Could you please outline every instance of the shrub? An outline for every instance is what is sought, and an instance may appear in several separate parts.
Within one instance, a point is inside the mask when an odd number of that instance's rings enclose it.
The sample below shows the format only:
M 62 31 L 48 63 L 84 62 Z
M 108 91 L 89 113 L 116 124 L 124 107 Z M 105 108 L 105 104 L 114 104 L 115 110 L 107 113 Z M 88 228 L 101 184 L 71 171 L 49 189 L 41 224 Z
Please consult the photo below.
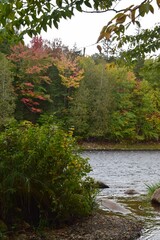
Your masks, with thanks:
M 24 122 L 19 124 L 15 123 L 9 126 L 5 131 L 0 134 L 0 219 L 2 219 L 6 222 L 11 224 L 17 217 L 36 225 L 38 225 L 41 220 L 49 221 L 52 223 L 60 223 L 73 220 L 73 219 L 90 214 L 94 206 L 96 192 L 93 179 L 87 176 L 91 169 L 88 160 L 81 157 L 78 151 L 75 140 L 72 135 L 72 130 L 65 132 L 57 126 L 53 124 L 34 125 L 27 121 Z

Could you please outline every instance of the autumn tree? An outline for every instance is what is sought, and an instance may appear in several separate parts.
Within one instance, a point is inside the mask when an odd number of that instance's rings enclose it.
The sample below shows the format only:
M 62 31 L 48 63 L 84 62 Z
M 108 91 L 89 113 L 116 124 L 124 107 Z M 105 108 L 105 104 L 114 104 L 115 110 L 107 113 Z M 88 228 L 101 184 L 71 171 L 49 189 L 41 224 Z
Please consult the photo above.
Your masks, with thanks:
M 77 59 L 73 59 L 73 61 L 70 57 L 63 54 L 62 54 L 59 59 L 55 63 L 59 71 L 60 76 L 62 81 L 62 84 L 67 87 L 67 89 L 75 88 L 79 87 L 80 80 L 82 79 L 83 75 L 83 70 L 78 67 L 78 64 Z
M 15 109 L 15 95 L 12 83 L 13 83 L 13 78 L 11 70 L 11 63 L 9 62 L 4 54 L 0 53 L 0 77 L 1 75 L 0 82 L 0 126 L 2 126 L 13 117 L 13 116 Z
M 20 43 L 12 48 L 12 52 L 9 56 L 9 58 L 14 64 L 14 86 L 16 93 L 18 97 L 17 99 L 18 103 L 16 111 L 35 113 L 42 113 L 41 102 L 51 99 L 44 89 L 43 84 L 50 84 L 50 80 L 47 75 L 47 71 L 49 67 L 52 63 L 52 59 L 46 50 L 43 46 L 42 39 L 35 37 L 31 43 L 31 47 L 28 47 Z
M 75 56 L 72 52 L 63 47 L 60 53 L 60 49 L 58 49 L 59 54 L 57 56 L 55 53 L 55 49 L 53 49 L 51 54 L 52 54 L 57 57 L 54 58 L 54 64 L 53 66 L 49 68 L 49 75 L 52 81 L 51 85 L 52 89 L 52 91 L 50 87 L 49 91 L 51 90 L 50 94 L 51 94 L 53 101 L 52 105 L 57 117 L 64 120 L 65 122 L 65 119 L 68 115 L 68 109 L 71 102 L 74 101 L 73 97 L 74 91 L 78 88 L 80 83 L 83 78 L 83 74 L 84 72 L 79 63 L 79 58 Z

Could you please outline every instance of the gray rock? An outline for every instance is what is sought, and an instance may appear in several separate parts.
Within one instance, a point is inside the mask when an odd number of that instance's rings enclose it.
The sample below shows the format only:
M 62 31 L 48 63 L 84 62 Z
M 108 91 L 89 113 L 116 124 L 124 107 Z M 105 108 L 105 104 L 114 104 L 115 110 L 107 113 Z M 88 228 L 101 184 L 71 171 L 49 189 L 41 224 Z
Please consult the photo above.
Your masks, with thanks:
M 157 189 L 156 189 L 151 198 L 151 201 L 154 203 L 160 204 L 160 188 L 159 188 Z
M 104 183 L 100 181 L 96 181 L 96 183 L 98 187 L 99 188 L 103 188 L 101 189 L 105 188 L 109 188 L 109 186 Z
M 100 201 L 101 207 L 106 208 L 110 211 L 114 212 L 118 212 L 124 214 L 129 214 L 130 212 L 129 210 L 125 208 L 121 205 L 119 203 L 115 202 L 112 200 L 106 198 L 102 198 Z

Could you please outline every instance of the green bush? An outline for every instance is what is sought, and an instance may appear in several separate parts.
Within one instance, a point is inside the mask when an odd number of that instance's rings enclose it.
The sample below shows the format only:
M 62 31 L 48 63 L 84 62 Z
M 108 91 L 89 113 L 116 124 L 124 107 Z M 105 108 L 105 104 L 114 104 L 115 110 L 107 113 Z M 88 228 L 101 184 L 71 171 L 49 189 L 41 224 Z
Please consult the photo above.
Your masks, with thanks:
M 87 176 L 91 169 L 88 160 L 81 157 L 78 151 L 75 140 L 72 135 L 72 130 L 65 132 L 57 126 L 53 124 L 34 125 L 27 121 L 20 124 L 16 123 L 9 126 L 5 131 L 0 134 L 0 218 L 6 222 L 12 224 L 15 220 L 15 218 L 23 219 L 33 224 L 38 225 L 41 221 L 45 221 L 53 223 L 60 223 L 73 220 L 73 219 L 90 214 L 93 209 L 95 202 L 96 191 L 93 179 Z

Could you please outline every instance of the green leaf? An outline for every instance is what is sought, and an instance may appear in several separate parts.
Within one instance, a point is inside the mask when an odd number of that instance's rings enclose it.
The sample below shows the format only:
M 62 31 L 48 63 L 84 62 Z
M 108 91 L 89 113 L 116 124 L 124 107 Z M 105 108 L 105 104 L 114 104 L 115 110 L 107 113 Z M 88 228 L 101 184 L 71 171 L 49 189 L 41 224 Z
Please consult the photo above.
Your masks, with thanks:
M 150 12 L 154 14 L 154 9 L 152 5 L 150 4 L 149 8 Z
M 81 3 L 79 0 L 77 3 L 76 1 L 76 9 L 80 12 L 82 12 Z
M 9 4 L 5 4 L 5 15 L 8 16 L 9 16 L 12 10 L 10 5 Z
M 141 4 L 139 8 L 139 13 L 141 17 L 142 15 L 142 17 L 147 13 L 149 12 L 149 8 L 150 4 L 148 3 L 143 3 L 145 4 Z
M 33 36 L 32 31 L 33 30 L 28 30 L 28 34 L 30 38 L 31 37 L 32 39 L 32 34 Z
M 64 19 L 66 19 L 67 18 L 66 13 L 65 11 L 61 11 L 61 14 Z
M 87 0 L 84 2 L 87 7 L 92 8 L 92 6 L 89 1 L 90 0 Z
M 136 9 L 135 9 L 131 11 L 131 16 L 130 16 L 133 23 L 135 23 L 135 17 Z
M 45 32 L 47 32 L 47 25 L 45 24 L 43 24 L 42 27 Z
M 23 2 L 18 0 L 16 3 L 16 7 L 17 9 L 21 9 L 23 5 L 22 3 Z
M 140 29 L 141 25 L 139 21 L 135 21 L 135 22 Z
M 149 2 L 143 5 L 145 5 L 145 11 L 147 14 L 150 10 L 150 6 Z
M 57 21 L 53 20 L 54 27 L 55 26 L 58 30 L 58 25 Z
M 28 16 L 25 16 L 25 21 L 26 25 L 29 25 L 30 21 Z
M 56 5 L 57 3 L 58 7 L 62 7 L 62 0 L 56 0 Z
M 52 19 L 49 19 L 49 20 L 48 24 L 51 29 L 52 26 Z
M 49 2 L 48 3 L 47 1 L 46 6 L 49 12 L 51 10 L 51 6 Z
M 71 18 L 73 14 L 73 12 L 69 10 L 66 11 L 66 16 L 69 18 Z
M 117 17 L 116 22 L 119 23 L 124 23 L 126 19 L 127 15 L 125 14 L 121 14 L 121 16 Z
M 139 12 L 140 16 L 144 16 L 145 15 L 144 6 L 145 5 L 141 5 L 139 8 Z

